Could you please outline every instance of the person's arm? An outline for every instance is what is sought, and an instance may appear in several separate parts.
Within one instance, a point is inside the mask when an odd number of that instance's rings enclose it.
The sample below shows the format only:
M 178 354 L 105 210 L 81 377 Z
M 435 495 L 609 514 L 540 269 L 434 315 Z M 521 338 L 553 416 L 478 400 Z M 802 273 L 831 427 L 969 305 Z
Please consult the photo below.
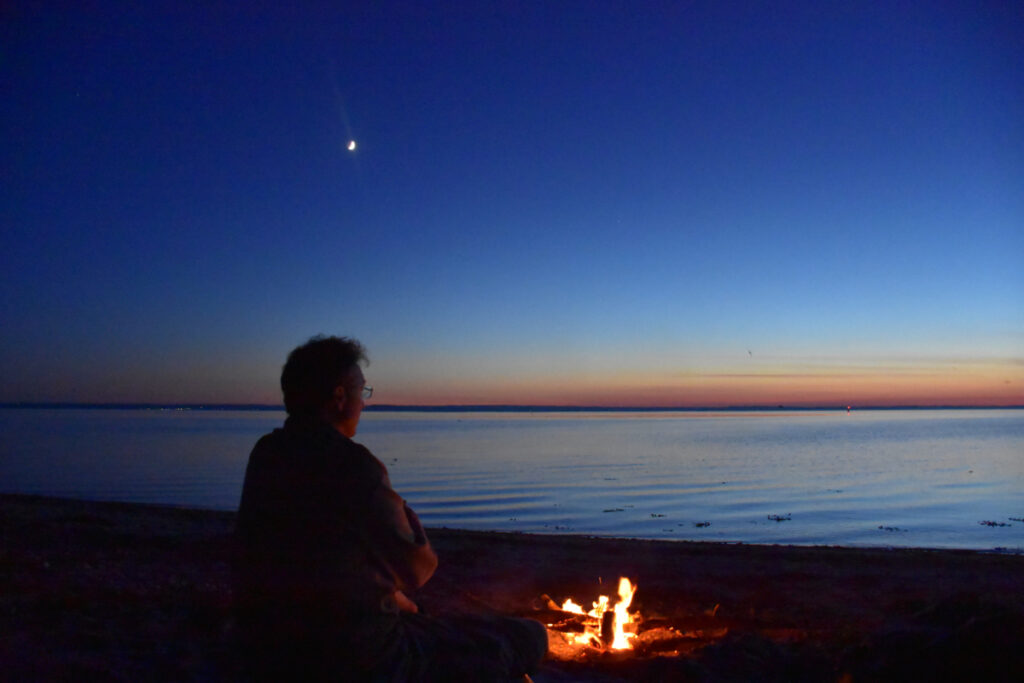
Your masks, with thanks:
M 370 518 L 373 522 L 375 543 L 380 554 L 394 574 L 399 590 L 411 590 L 421 586 L 433 575 L 438 563 L 437 557 L 416 514 L 392 488 L 385 475 L 384 481 L 374 491 L 370 500 Z

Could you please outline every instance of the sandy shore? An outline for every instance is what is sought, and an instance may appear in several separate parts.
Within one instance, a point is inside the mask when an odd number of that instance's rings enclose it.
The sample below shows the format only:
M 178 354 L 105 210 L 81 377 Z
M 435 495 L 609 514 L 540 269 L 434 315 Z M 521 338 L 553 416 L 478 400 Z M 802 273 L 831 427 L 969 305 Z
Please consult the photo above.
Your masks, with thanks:
M 642 615 L 635 651 L 624 653 L 568 645 L 558 629 L 551 630 L 552 654 L 536 681 L 680 680 L 699 681 L 1024 680 L 1024 556 L 958 551 L 861 549 L 666 542 L 475 532 L 434 529 L 429 533 L 442 561 L 436 576 L 416 597 L 429 612 L 496 610 L 537 618 L 563 629 L 575 628 L 573 620 L 551 610 L 543 596 L 588 604 L 601 592 L 613 594 L 618 576 L 627 576 L 639 586 L 632 608 Z M 228 550 L 233 513 L 0 495 L 0 677 L 6 680 L 237 680 L 239 671 L 232 658 Z

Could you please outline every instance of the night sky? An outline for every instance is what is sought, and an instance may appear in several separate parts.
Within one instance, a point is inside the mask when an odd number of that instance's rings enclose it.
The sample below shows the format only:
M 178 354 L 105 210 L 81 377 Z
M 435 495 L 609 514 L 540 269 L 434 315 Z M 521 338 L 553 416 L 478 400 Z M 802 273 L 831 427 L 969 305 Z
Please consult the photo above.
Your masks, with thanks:
M 279 402 L 278 376 L 287 351 L 316 333 L 355 335 L 370 349 L 369 379 L 379 403 L 717 406 L 728 405 L 1023 404 L 1024 395 L 1024 4 L 1011 2 L 635 2 L 324 3 L 324 8 L 295 10 L 276 3 L 93 3 L 84 11 L 14 0 L 0 9 L 3 130 L 0 185 L 0 401 Z

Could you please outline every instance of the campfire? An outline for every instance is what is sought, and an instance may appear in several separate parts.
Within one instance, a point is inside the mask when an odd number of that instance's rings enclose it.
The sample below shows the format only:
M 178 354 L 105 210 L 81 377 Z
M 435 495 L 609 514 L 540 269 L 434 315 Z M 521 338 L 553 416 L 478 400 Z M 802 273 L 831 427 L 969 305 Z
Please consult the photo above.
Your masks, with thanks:
M 613 601 L 606 595 L 600 595 L 588 611 L 570 597 L 559 604 L 546 595 L 542 597 L 543 606 L 537 605 L 536 610 L 544 612 L 543 618 L 550 634 L 551 654 L 558 659 L 575 659 L 593 656 L 677 656 L 723 637 L 729 629 L 715 618 L 718 606 L 687 618 L 670 620 L 663 617 L 646 618 L 638 611 L 629 612 L 638 587 L 626 577 L 621 577 L 618 584 L 617 599 Z
M 590 611 L 586 612 L 569 597 L 561 606 L 561 611 L 589 617 L 583 621 L 584 631 L 573 635 L 572 642 L 581 645 L 590 645 L 617 650 L 632 649 L 631 640 L 636 634 L 636 623 L 628 611 L 636 589 L 627 577 L 620 577 L 618 592 L 619 599 L 609 610 L 609 596 L 601 595 L 597 601 L 592 603 L 593 607 Z

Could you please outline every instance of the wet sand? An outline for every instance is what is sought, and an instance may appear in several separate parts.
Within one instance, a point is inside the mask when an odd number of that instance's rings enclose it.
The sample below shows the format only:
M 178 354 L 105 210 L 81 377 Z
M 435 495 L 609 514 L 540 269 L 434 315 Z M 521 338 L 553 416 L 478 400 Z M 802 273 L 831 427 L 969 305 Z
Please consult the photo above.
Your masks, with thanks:
M 549 536 L 431 529 L 430 536 L 442 561 L 437 574 L 415 598 L 431 613 L 495 610 L 534 617 L 563 628 L 575 628 L 571 618 L 549 609 L 545 594 L 560 603 L 567 597 L 588 605 L 600 592 L 613 595 L 618 576 L 627 576 L 639 586 L 631 608 L 642 615 L 635 652 L 622 653 L 568 645 L 558 629 L 550 632 L 552 653 L 535 681 L 681 680 L 722 681 L 1024 680 L 1024 556 L 962 551 L 773 546 Z M 0 678 L 7 680 L 240 680 L 233 656 L 227 549 L 234 513 L 7 495 L 0 496 Z

